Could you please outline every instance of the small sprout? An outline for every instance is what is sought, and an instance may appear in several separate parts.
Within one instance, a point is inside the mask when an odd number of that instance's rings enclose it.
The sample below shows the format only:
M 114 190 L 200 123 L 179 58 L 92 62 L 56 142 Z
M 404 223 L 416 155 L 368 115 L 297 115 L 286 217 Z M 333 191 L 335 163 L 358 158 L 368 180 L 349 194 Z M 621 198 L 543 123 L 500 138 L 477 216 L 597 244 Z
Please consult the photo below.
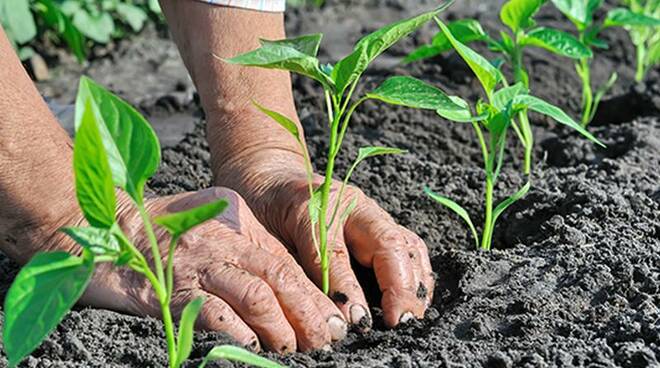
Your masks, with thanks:
M 336 221 L 344 222 L 356 204 L 355 197 L 340 215 L 339 211 L 345 188 L 354 170 L 360 162 L 367 158 L 378 155 L 403 153 L 405 151 L 384 147 L 367 147 L 360 149 L 358 157 L 350 168 L 342 183 L 335 205 L 331 206 L 329 200 L 335 161 L 340 149 L 352 115 L 359 105 L 369 99 L 382 99 L 376 91 L 366 94 L 352 103 L 353 94 L 363 73 L 371 62 L 395 43 L 427 22 L 450 5 L 451 1 L 446 1 L 439 7 L 426 13 L 388 25 L 360 39 L 351 53 L 333 65 L 327 64 L 321 66 L 316 56 L 322 38 L 321 34 L 308 35 L 289 39 L 273 41 L 262 40 L 260 48 L 224 61 L 228 63 L 274 69 L 281 69 L 300 74 L 316 80 L 323 87 L 327 110 L 330 141 L 327 154 L 328 162 L 325 171 L 325 180 L 320 186 L 314 187 L 312 170 L 306 148 L 303 143 L 301 129 L 292 119 L 255 102 L 255 107 L 270 117 L 290 133 L 296 139 L 305 158 L 309 193 L 309 214 L 314 245 L 319 255 L 322 274 L 322 289 L 327 295 L 330 289 L 329 278 L 329 271 L 331 252 L 328 233 Z M 417 91 L 420 99 L 426 98 L 423 91 Z M 430 103 L 439 103 L 431 98 Z M 396 100 L 386 102 L 397 104 Z M 445 101 L 449 107 L 452 101 Z M 396 82 L 392 87 L 397 88 Z
M 179 368 L 190 355 L 193 341 L 193 325 L 203 305 L 203 298 L 194 299 L 183 309 L 177 337 L 174 333 L 174 323 L 170 309 L 173 280 L 173 255 L 178 240 L 185 232 L 222 213 L 228 205 L 226 201 L 220 200 L 185 211 L 165 215 L 152 219 L 146 211 L 144 200 L 144 187 L 146 182 L 156 171 L 160 162 L 160 147 L 157 137 L 145 119 L 131 106 L 88 78 L 82 77 L 76 102 L 76 137 L 74 147 L 74 166 L 76 193 L 80 208 L 90 227 L 68 227 L 61 229 L 82 247 L 82 258 L 63 252 L 38 253 L 19 272 L 7 293 L 4 310 L 3 341 L 10 367 L 14 367 L 37 347 L 57 325 L 80 297 L 89 283 L 97 263 L 110 262 L 117 266 L 125 266 L 146 277 L 160 303 L 167 344 L 169 368 Z M 151 247 L 151 253 L 148 258 L 153 260 L 154 269 L 121 228 L 117 220 L 115 188 L 119 188 L 128 194 L 141 216 Z M 228 356 L 220 354 L 226 347 L 211 351 L 204 362 L 221 358 L 232 359 L 262 367 L 276 367 L 280 365 L 236 347 L 230 347 Z M 172 236 L 164 269 L 152 222 L 164 227 Z
M 510 65 L 514 79 L 512 84 L 522 83 L 525 88 L 529 89 L 529 76 L 523 61 L 524 52 L 527 47 L 535 47 L 544 49 L 558 55 L 574 59 L 587 58 L 592 57 L 592 52 L 581 42 L 570 34 L 557 29 L 537 26 L 534 20 L 534 16 L 544 4 L 546 0 L 509 0 L 501 7 L 500 18 L 503 24 L 509 28 L 508 32 L 500 32 L 500 39 L 495 39 L 485 32 L 477 20 L 471 19 L 462 19 L 448 23 L 447 27 L 456 40 L 464 44 L 475 42 L 484 42 L 491 50 L 501 54 L 499 58 L 489 63 L 498 70 L 506 63 Z M 524 173 L 529 176 L 532 166 L 534 138 L 526 110 L 522 109 L 517 113 L 518 123 L 515 127 L 516 133 L 524 148 Z M 434 56 L 453 49 L 452 44 L 444 32 L 440 30 L 433 38 L 431 45 L 425 45 L 417 49 L 405 58 L 403 62 L 410 62 Z M 499 81 L 504 82 L 501 74 L 496 75 L 497 80 L 485 80 L 481 78 L 489 78 L 488 74 L 484 76 L 476 73 L 480 81 L 487 89 L 492 89 Z
M 657 28 L 660 24 L 660 3 L 653 0 L 626 0 L 627 8 L 616 8 L 609 11 L 604 21 L 600 22 L 594 21 L 594 13 L 602 4 L 602 0 L 585 1 L 581 0 L 551 0 L 554 5 L 575 25 L 581 42 L 590 49 L 597 48 L 604 49 L 608 47 L 607 43 L 599 38 L 600 32 L 608 28 L 619 26 L 627 29 L 630 33 L 637 50 L 637 67 L 636 80 L 641 81 L 649 68 L 660 61 L 660 35 L 658 35 Z M 593 119 L 603 96 L 613 86 L 617 79 L 617 74 L 613 73 L 605 84 L 599 87 L 594 95 L 591 85 L 591 65 L 590 58 L 582 57 L 576 63 L 576 71 L 582 82 L 582 125 L 587 126 Z
M 487 97 L 487 101 L 479 101 L 474 108 L 458 96 L 448 96 L 440 89 L 410 77 L 391 77 L 373 92 L 380 100 L 409 107 L 433 110 L 440 116 L 448 120 L 472 125 L 482 151 L 485 175 L 485 204 L 484 223 L 480 241 L 476 228 L 467 211 L 456 202 L 448 198 L 435 193 L 428 188 L 424 190 L 430 197 L 454 212 L 466 222 L 477 246 L 485 250 L 491 249 L 493 233 L 497 219 L 509 206 L 523 197 L 531 189 L 529 181 L 509 197 L 494 206 L 494 189 L 504 158 L 507 133 L 510 127 L 517 129 L 514 119 L 522 111 L 531 110 L 549 116 L 557 121 L 574 129 L 592 141 L 601 144 L 591 134 L 559 108 L 529 94 L 523 81 L 512 86 L 497 88 L 504 80 L 500 71 L 479 54 L 462 43 L 452 33 L 450 28 L 436 19 L 441 31 L 449 43 L 464 60 L 479 80 Z

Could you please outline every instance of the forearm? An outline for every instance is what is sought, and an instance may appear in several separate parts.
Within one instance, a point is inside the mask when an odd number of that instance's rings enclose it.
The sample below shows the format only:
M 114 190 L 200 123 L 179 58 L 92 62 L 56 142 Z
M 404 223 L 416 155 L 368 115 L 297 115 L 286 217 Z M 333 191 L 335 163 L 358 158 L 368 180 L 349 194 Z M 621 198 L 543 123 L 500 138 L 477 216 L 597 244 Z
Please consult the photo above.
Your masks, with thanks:
M 276 162 L 285 162 L 300 169 L 304 173 L 303 155 L 297 142 L 283 129 L 251 105 L 254 101 L 290 117 L 299 124 L 293 99 L 289 73 L 280 71 L 245 67 L 225 63 L 215 57 L 229 58 L 259 47 L 259 39 L 284 39 L 283 14 L 261 12 L 210 5 L 195 1 L 161 0 L 161 4 L 176 43 L 196 86 L 207 117 L 207 135 L 211 151 L 212 165 L 216 184 L 236 188 L 241 186 L 245 180 L 252 180 L 241 175 L 249 167 L 250 173 L 259 172 L 266 176 L 279 168 Z M 261 166 L 261 170 L 255 170 L 255 166 Z
M 0 250 L 20 262 L 25 262 L 38 250 L 50 250 L 58 244 L 72 244 L 58 241 L 61 235 L 56 235 L 58 226 L 75 219 L 65 218 L 77 212 L 72 171 L 72 144 L 65 131 L 61 128 L 41 97 L 16 56 L 3 31 L 0 28 L 0 116 Z

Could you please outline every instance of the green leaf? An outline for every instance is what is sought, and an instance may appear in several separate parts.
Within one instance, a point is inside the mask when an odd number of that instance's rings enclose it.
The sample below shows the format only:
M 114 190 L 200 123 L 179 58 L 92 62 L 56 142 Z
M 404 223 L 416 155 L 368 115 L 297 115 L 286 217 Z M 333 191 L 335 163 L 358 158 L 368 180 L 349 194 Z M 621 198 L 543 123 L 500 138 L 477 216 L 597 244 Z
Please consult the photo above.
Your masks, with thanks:
M 512 86 L 502 88 L 497 91 L 493 94 L 492 103 L 498 110 L 504 110 L 512 101 L 517 95 L 529 93 L 522 81 Z
M 465 44 L 477 41 L 483 41 L 489 38 L 478 21 L 473 19 L 461 19 L 447 24 L 447 26 L 456 39 L 461 43 Z M 407 63 L 435 56 L 453 48 L 451 44 L 443 32 L 439 31 L 433 38 L 431 45 L 425 45 L 420 47 L 404 58 L 403 62 Z
M 91 279 L 93 271 L 93 263 L 87 261 L 64 252 L 54 252 L 50 253 L 37 253 L 29 263 L 23 267 L 14 280 L 6 296 L 4 308 L 4 317 L 3 342 L 10 366 L 15 366 L 26 356 L 30 354 L 57 325 L 80 297 Z
M 155 223 L 165 228 L 172 236 L 177 237 L 183 234 L 193 228 L 203 223 L 220 215 L 228 206 L 228 202 L 223 199 L 212 202 L 184 211 L 172 213 L 153 218 Z
M 117 2 L 116 10 L 119 15 L 131 28 L 134 32 L 138 32 L 143 28 L 144 24 L 147 19 L 147 14 L 138 6 L 127 3 L 121 2 Z
M 87 37 L 101 44 L 107 44 L 110 40 L 115 28 L 114 22 L 111 16 L 107 13 L 99 13 L 95 15 L 90 14 L 85 10 L 82 9 L 74 13 L 73 18 L 73 23 L 77 29 Z
M 449 96 L 450 99 L 456 104 L 462 107 L 460 110 L 449 110 L 437 109 L 436 112 L 438 115 L 448 120 L 456 122 L 465 123 L 475 122 L 485 120 L 488 116 L 487 114 L 483 114 L 478 116 L 473 116 L 469 107 L 468 103 L 459 97 L 455 96 Z
M 372 157 L 383 155 L 402 154 L 408 151 L 396 148 L 377 146 L 370 146 L 368 147 L 363 147 L 359 149 L 357 158 L 356 159 L 354 165 L 355 166 L 365 159 Z
M 79 205 L 86 219 L 92 226 L 102 228 L 110 228 L 115 222 L 116 200 L 112 178 L 112 173 L 108 161 L 108 157 L 103 149 L 103 142 L 97 126 L 98 112 L 92 102 L 87 100 L 81 112 L 80 124 L 75 137 L 73 164 L 74 168 L 76 193 Z
M 527 182 L 524 186 L 511 196 L 507 198 L 497 205 L 493 212 L 492 224 L 495 224 L 498 217 L 512 204 L 520 199 L 525 196 L 531 187 L 531 183 Z
M 511 29 L 514 33 L 520 30 L 524 30 L 534 25 L 533 17 L 544 3 L 546 0 L 510 0 L 501 7 L 500 16 L 501 21 Z
M 437 202 L 446 207 L 455 213 L 466 222 L 471 232 L 477 248 L 479 247 L 478 235 L 475 227 L 468 213 L 465 209 L 455 202 L 447 197 L 441 196 L 435 193 L 429 188 L 425 186 L 424 192 Z
M 248 364 L 255 367 L 266 368 L 285 368 L 285 367 L 277 363 L 250 352 L 242 348 L 230 345 L 222 345 L 213 348 L 207 355 L 202 362 L 199 368 L 204 368 L 208 362 L 214 361 L 222 359 Z
M 621 26 L 631 26 L 654 27 L 660 26 L 660 19 L 639 13 L 632 12 L 631 10 L 624 8 L 616 8 L 609 11 L 604 22 L 604 27 Z
M 87 50 L 84 37 L 80 31 L 75 27 L 69 18 L 56 3 L 51 0 L 36 0 L 35 7 L 46 24 L 54 30 L 66 43 L 76 57 L 77 61 L 82 63 L 86 59 Z
M 314 35 L 307 35 L 295 38 L 273 41 L 261 40 L 262 47 L 229 59 L 221 59 L 228 63 L 249 66 L 253 66 L 271 69 L 281 69 L 304 75 L 320 82 L 328 89 L 334 89 L 334 84 L 330 78 L 321 70 L 316 54 L 322 35 L 316 34 Z
M 100 114 L 97 125 L 103 140 L 99 147 L 104 147 L 108 156 L 114 184 L 122 188 L 139 204 L 143 203 L 143 193 L 146 182 L 156 171 L 160 162 L 160 146 L 155 133 L 143 116 L 127 103 L 86 77 L 81 77 L 76 104 L 76 128 L 80 123 L 80 117 L 79 109 L 89 100 L 97 107 Z
M 463 58 L 479 80 L 488 96 L 490 96 L 496 86 L 502 79 L 501 73 L 488 60 L 460 42 L 454 37 L 449 29 L 441 22 L 436 17 L 436 22 L 459 55 Z
M 551 104 L 531 95 L 519 95 L 514 100 L 514 104 L 519 104 L 529 109 L 548 116 L 554 119 L 558 122 L 574 129 L 591 141 L 603 147 L 606 146 L 603 144 L 590 133 L 558 107 Z
M 360 39 L 354 48 L 354 51 L 336 64 L 333 70 L 332 77 L 335 83 L 337 95 L 342 95 L 346 88 L 359 78 L 359 77 L 373 60 L 401 39 L 405 37 L 420 27 L 442 11 L 451 4 L 453 0 L 445 0 L 443 4 L 433 10 L 414 17 L 399 21 L 388 25 Z
M 37 32 L 36 26 L 30 7 L 30 2 L 27 0 L 3 0 L 0 5 L 0 14 L 3 14 L 2 25 L 4 27 L 15 43 L 22 44 L 29 42 L 36 36 Z
M 275 111 L 269 109 L 253 101 L 253 105 L 262 112 L 271 118 L 290 133 L 300 144 L 301 142 L 300 133 L 297 124 L 287 117 Z
M 593 56 L 592 51 L 575 37 L 568 33 L 556 29 L 541 27 L 533 30 L 526 34 L 521 43 L 523 45 L 529 45 L 543 48 L 553 53 L 575 59 L 588 58 Z
M 119 254 L 120 246 L 117 240 L 113 235 L 112 231 L 105 228 L 83 227 L 65 227 L 60 230 L 69 236 L 77 243 L 91 252 L 92 254 L 97 255 Z
M 589 26 L 592 23 L 594 11 L 602 4 L 602 0 L 551 0 L 553 4 L 577 26 L 582 30 Z
M 179 326 L 177 342 L 177 357 L 175 366 L 179 367 L 187 360 L 191 353 L 194 335 L 194 325 L 203 305 L 204 301 L 204 297 L 197 297 L 188 303 L 183 309 Z
M 291 48 L 311 57 L 316 57 L 318 52 L 323 35 L 319 33 L 320 34 L 315 34 L 305 35 L 295 38 L 279 40 L 274 40 L 276 41 L 261 39 L 260 41 L 261 45 L 266 47 L 271 46 L 275 46 Z
M 366 98 L 376 99 L 394 105 L 400 105 L 415 108 L 435 110 L 439 109 L 446 110 L 460 110 L 462 107 L 454 103 L 444 92 L 437 88 L 416 78 L 404 76 L 395 76 L 389 78 L 374 90 L 366 94 Z

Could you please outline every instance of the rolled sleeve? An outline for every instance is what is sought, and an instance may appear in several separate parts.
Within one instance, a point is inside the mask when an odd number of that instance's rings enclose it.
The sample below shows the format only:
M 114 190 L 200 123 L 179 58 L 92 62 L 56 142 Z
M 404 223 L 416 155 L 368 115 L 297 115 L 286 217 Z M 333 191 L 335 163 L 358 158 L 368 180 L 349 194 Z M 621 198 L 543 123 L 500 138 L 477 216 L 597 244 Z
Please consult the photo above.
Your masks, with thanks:
M 247 9 L 268 12 L 284 12 L 286 5 L 286 0 L 197 0 L 210 4 Z

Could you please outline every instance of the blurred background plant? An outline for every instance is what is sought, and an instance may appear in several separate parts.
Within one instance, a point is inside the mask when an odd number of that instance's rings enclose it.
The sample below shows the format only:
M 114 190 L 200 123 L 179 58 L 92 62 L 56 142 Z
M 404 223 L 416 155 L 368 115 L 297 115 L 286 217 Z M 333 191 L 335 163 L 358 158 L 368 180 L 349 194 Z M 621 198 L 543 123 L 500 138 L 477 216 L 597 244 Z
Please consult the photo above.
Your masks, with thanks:
M 130 33 L 136 33 L 142 30 L 148 20 L 162 22 L 162 16 L 157 0 L 1 0 L 0 5 L 0 22 L 22 61 L 29 59 L 35 54 L 34 44 L 40 36 L 46 37 L 58 44 L 65 44 L 80 63 L 87 58 L 89 47 L 94 44 L 108 44 L 111 40 L 123 38 Z
M 316 6 L 317 7 L 321 7 L 325 2 L 325 0 L 287 0 L 287 5 L 294 7 L 300 7 L 310 5 Z

